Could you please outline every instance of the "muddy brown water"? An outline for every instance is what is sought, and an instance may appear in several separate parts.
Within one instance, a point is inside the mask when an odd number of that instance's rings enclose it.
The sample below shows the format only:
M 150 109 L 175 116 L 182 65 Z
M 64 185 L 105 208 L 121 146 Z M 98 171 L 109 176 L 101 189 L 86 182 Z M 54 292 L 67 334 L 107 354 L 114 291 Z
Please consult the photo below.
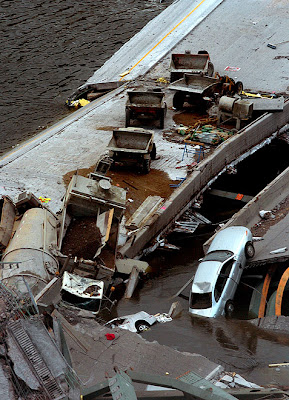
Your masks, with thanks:
M 64 104 L 67 97 L 80 86 L 117 50 L 149 21 L 173 1 L 167 0 L 161 3 L 157 0 L 99 1 L 88 0 L 82 3 L 69 0 L 36 0 L 32 2 L 22 1 L 14 2 L 3 0 L 0 5 L 2 17 L 1 28 L 1 95 L 2 99 L 0 119 L 0 155 L 70 113 Z M 180 317 L 169 323 L 156 325 L 142 335 L 148 340 L 155 340 L 179 350 L 199 353 L 224 366 L 229 370 L 239 372 L 255 382 L 262 384 L 288 384 L 286 368 L 268 369 L 268 363 L 288 361 L 288 336 L 283 334 L 271 334 L 258 331 L 243 321 L 219 319 L 213 320 L 204 320 L 191 317 L 187 311 L 188 304 L 185 299 L 179 299 L 185 309 Z M 152 255 L 154 267 L 161 272 L 137 291 L 132 300 L 121 300 L 113 314 L 123 315 L 143 310 L 153 313 L 168 311 L 173 300 L 171 296 L 189 279 L 197 264 L 197 260 L 200 256 L 201 245 L 194 242 L 187 242 L 179 252 L 157 254 Z
M 131 314 L 143 310 L 152 314 L 168 312 L 172 303 L 177 300 L 181 303 L 183 310 L 181 314 L 171 322 L 163 323 L 158 323 L 141 335 L 148 341 L 156 340 L 161 344 L 169 346 L 179 351 L 201 354 L 216 363 L 224 366 L 225 370 L 238 373 L 250 381 L 263 386 L 269 387 L 273 385 L 286 389 L 288 385 L 288 367 L 268 368 L 269 364 L 289 361 L 289 335 L 285 333 L 260 330 L 246 320 L 233 319 L 229 320 L 224 317 L 214 319 L 195 317 L 188 313 L 188 300 L 181 297 L 173 298 L 178 291 L 190 278 L 196 269 L 199 259 L 202 255 L 201 245 L 202 241 L 193 239 L 189 240 L 184 240 L 180 251 L 157 251 L 149 260 L 155 270 L 159 270 L 159 274 L 143 284 L 137 291 L 131 300 L 125 299 L 120 300 L 112 317 Z M 184 295 L 189 295 L 189 289 L 184 291 Z

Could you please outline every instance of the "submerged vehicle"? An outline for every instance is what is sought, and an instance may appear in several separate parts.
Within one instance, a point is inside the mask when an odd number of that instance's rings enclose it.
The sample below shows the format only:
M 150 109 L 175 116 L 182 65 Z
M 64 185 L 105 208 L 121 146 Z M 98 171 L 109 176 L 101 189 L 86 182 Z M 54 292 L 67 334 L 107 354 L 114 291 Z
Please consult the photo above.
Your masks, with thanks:
M 116 327 L 138 333 L 142 332 L 146 330 L 157 321 L 156 317 L 152 315 L 151 315 L 144 311 L 143 311 L 138 312 L 138 313 L 117 318 L 114 319 L 106 323 L 105 326 L 107 326 L 111 328 L 116 328 Z
M 100 280 L 96 280 L 88 278 L 83 277 L 75 274 L 69 273 L 65 270 L 63 277 L 61 292 L 63 300 L 80 308 L 88 310 L 98 314 L 101 308 L 103 298 L 104 286 L 104 282 Z
M 189 302 L 189 311 L 191 314 L 209 317 L 217 317 L 222 315 L 231 316 L 234 310 L 234 306 L 233 299 L 245 266 L 248 259 L 253 257 L 255 253 L 254 247 L 252 241 L 252 233 L 248 228 L 241 226 L 233 226 L 224 229 L 218 232 L 210 245 L 207 253 L 198 266 L 192 285 Z

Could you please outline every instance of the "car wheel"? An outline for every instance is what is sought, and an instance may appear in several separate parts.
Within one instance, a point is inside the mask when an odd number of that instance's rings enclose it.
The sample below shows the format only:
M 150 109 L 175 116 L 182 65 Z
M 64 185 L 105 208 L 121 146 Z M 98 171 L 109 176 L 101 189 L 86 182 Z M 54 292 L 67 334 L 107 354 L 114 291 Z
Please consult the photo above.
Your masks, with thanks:
M 137 321 L 135 325 L 137 332 L 140 333 L 148 329 L 151 326 L 145 321 Z
M 231 318 L 235 308 L 234 305 L 233 301 L 229 300 L 228 300 L 225 306 L 225 315 L 227 318 Z
M 254 257 L 255 253 L 255 250 L 253 245 L 252 242 L 247 242 L 245 246 L 245 254 L 246 258 L 250 258 Z

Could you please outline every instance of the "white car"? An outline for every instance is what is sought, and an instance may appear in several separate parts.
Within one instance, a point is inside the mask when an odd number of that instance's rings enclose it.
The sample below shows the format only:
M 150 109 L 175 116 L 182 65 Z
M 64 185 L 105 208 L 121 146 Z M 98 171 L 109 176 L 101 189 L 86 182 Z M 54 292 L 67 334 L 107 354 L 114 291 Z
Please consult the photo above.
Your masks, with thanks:
M 253 257 L 255 253 L 254 247 L 252 241 L 252 233 L 248 228 L 241 226 L 233 226 L 224 229 L 218 232 L 210 245 L 207 253 L 201 261 L 198 267 L 193 281 L 190 295 L 189 312 L 196 315 L 207 317 L 215 317 L 223 315 L 231 316 L 234 309 L 233 299 L 244 268 L 246 264 L 247 259 Z
M 105 326 L 107 326 L 113 329 L 117 327 L 119 328 L 128 330 L 134 332 L 138 332 L 138 333 L 142 332 L 146 330 L 157 321 L 156 317 L 152 315 L 151 315 L 144 311 L 143 311 L 138 312 L 138 313 L 117 318 L 114 319 L 106 323 Z

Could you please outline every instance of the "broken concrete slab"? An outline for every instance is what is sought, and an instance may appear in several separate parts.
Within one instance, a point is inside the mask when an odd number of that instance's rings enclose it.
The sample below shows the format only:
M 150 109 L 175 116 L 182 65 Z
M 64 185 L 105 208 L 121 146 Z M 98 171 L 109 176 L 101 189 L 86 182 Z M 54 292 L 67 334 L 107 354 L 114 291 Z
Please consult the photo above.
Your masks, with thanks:
M 189 371 L 197 372 L 201 377 L 213 379 L 219 377 L 220 373 L 224 370 L 222 366 L 215 363 L 198 354 L 181 353 L 166 346 L 161 345 L 156 342 L 149 342 L 145 340 L 139 335 L 126 330 L 116 328 L 112 330 L 94 321 L 86 320 L 80 320 L 72 313 L 62 309 L 62 320 L 66 317 L 65 323 L 66 329 L 64 329 L 66 339 L 71 353 L 72 363 L 75 370 L 80 378 L 86 386 L 90 386 L 99 382 L 105 379 L 106 375 L 111 376 L 115 374 L 114 367 L 118 368 L 122 370 L 132 369 L 140 371 L 147 371 L 164 376 L 168 374 L 172 377 L 177 377 Z M 105 334 L 112 333 L 115 335 L 115 339 L 111 341 L 107 340 Z M 83 352 L 83 346 L 77 341 L 81 341 L 90 350 Z M 75 335 L 66 333 L 73 330 Z M 97 361 L 97 368 L 94 367 Z
M 126 286 L 126 290 L 124 296 L 124 298 L 129 299 L 131 298 L 136 288 L 139 281 L 139 271 L 137 267 L 135 266 L 134 266 L 131 271 L 129 279 Z
M 250 102 L 253 103 L 253 109 L 254 111 L 267 112 L 273 112 L 282 111 L 284 107 L 284 98 L 285 97 L 281 96 L 280 97 L 272 98 L 254 98 L 250 97 Z
M 54 277 L 35 297 L 35 301 L 37 305 L 45 308 L 51 306 L 55 306 L 61 299 L 60 291 L 62 282 L 61 278 L 57 277 Z
M 118 258 L 120 259 L 116 259 L 115 264 L 117 271 L 118 272 L 122 274 L 129 274 L 131 273 L 133 268 L 135 267 L 139 270 L 137 271 L 145 272 L 143 273 L 148 272 L 149 268 L 149 264 L 145 261 L 138 260 L 132 259 L 124 259 Z
M 283 332 L 289 332 L 289 317 L 285 316 L 269 316 L 267 317 L 259 318 L 251 320 L 250 319 L 250 323 L 260 328 L 268 330 L 271 330 Z
M 14 365 L 14 371 L 18 378 L 22 380 L 33 390 L 40 390 L 41 386 L 35 375 L 31 365 L 27 361 L 23 356 L 23 354 L 19 348 L 18 349 L 17 343 L 9 332 L 7 336 L 8 352 L 8 356 L 12 361 Z
M 140 206 L 126 223 L 125 227 L 131 230 L 135 230 L 139 228 L 144 225 L 147 220 L 155 213 L 160 206 L 164 199 L 159 196 L 148 196 L 146 199 Z
M 3 360 L 1 360 L 0 363 L 0 398 L 4 400 L 15 400 L 15 397 L 13 388 L 11 380 L 8 373 L 9 369 L 5 364 Z
M 173 302 L 168 313 L 171 318 L 174 318 L 179 317 L 183 310 L 183 307 L 179 301 Z

